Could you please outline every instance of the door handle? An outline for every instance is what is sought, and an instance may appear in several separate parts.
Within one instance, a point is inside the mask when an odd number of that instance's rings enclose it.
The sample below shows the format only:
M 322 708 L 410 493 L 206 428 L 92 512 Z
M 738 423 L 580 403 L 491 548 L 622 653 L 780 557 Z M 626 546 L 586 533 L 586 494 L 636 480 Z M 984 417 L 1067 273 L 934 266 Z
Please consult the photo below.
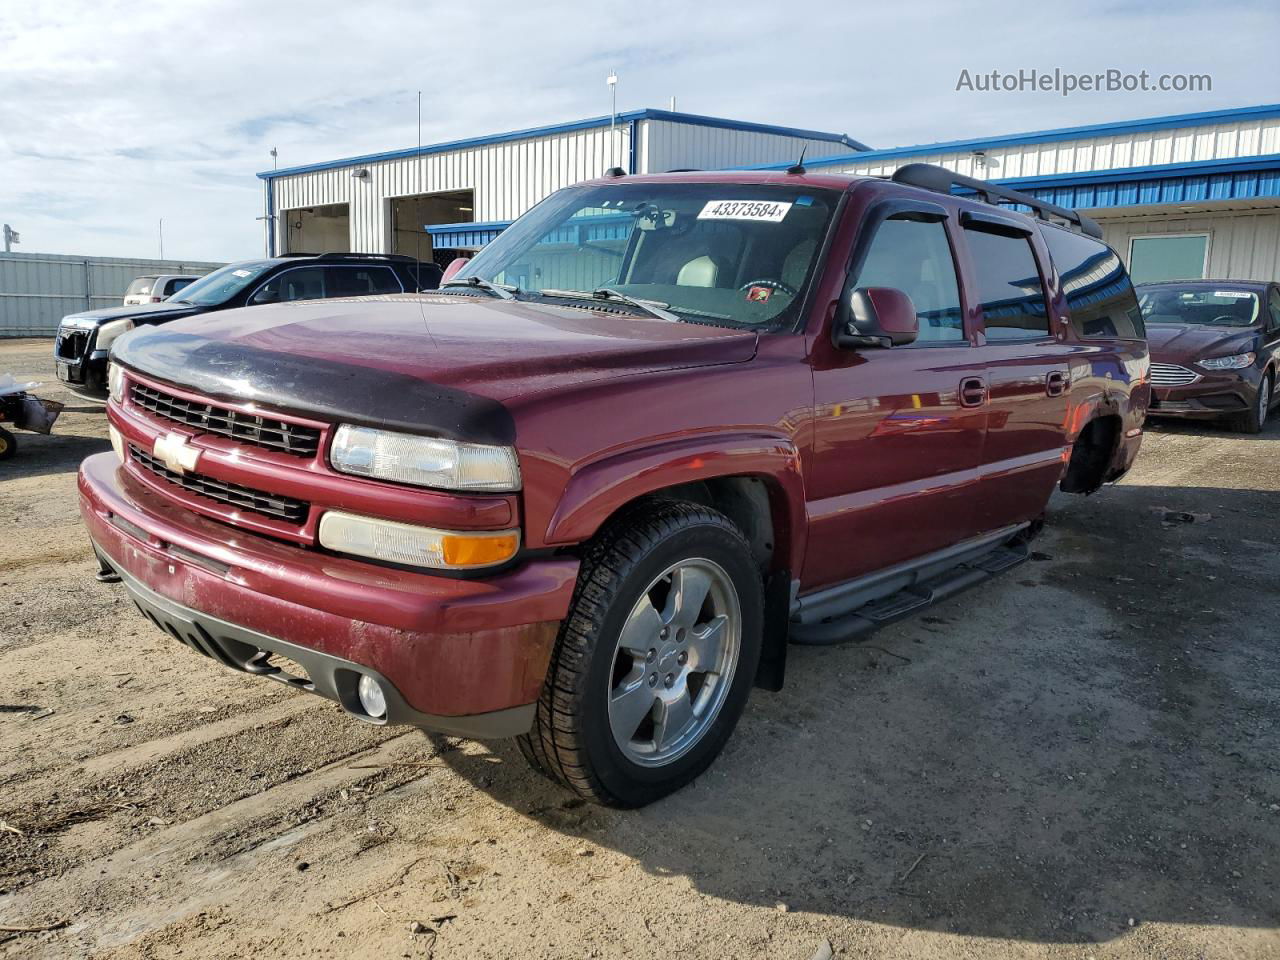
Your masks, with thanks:
M 977 407 L 985 404 L 987 397 L 987 388 L 984 379 L 980 377 L 967 377 L 961 381 L 959 390 L 960 404 L 966 407 Z
M 1069 375 L 1063 371 L 1051 371 L 1046 376 L 1046 394 L 1050 397 L 1059 397 L 1065 394 L 1070 383 Z

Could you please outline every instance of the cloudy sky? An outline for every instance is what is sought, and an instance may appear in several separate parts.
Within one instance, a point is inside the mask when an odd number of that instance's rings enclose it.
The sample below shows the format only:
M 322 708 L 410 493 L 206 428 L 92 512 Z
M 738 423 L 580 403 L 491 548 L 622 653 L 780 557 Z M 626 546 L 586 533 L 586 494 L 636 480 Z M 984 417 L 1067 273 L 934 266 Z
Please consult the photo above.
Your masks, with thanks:
M 156 257 L 161 217 L 167 257 L 226 260 L 256 255 L 262 247 L 261 183 L 253 174 L 270 166 L 269 149 L 277 146 L 282 166 L 414 145 L 417 91 L 424 92 L 424 138 L 427 143 L 608 113 L 606 74 L 614 67 L 620 76 L 619 110 L 669 104 L 689 112 L 842 132 L 877 147 L 1280 101 L 1275 42 L 1280 33 L 1280 9 L 1274 1 L 1069 3 L 761 3 L 756 0 L 610 3 L 439 3 L 379 0 L 327 4 L 241 0 L 180 0 L 153 4 L 116 0 L 31 0 L 0 5 L 0 218 L 22 233 L 20 251 Z M 1089 73 L 1110 69 L 1212 75 L 1211 93 L 981 93 L 956 90 L 961 72 L 1032 69 Z

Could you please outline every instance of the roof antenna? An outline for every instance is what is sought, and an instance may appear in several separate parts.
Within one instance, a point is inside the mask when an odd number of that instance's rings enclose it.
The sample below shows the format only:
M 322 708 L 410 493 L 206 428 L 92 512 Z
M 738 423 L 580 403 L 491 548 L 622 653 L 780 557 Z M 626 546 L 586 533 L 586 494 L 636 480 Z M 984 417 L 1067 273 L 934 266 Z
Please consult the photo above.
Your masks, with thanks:
M 803 164 L 805 153 L 807 149 L 807 144 L 802 149 L 799 159 L 796 163 L 785 170 L 788 175 L 802 175 L 806 173 L 806 169 Z

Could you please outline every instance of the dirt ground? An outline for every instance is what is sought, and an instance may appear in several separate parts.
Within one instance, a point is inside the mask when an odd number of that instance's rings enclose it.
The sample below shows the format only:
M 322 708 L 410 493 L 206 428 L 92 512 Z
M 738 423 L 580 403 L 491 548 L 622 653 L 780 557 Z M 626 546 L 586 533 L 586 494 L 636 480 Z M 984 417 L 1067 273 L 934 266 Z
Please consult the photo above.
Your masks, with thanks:
M 529 772 L 511 743 L 482 744 L 359 725 L 328 702 L 230 672 L 179 647 L 136 614 L 120 586 L 99 585 L 76 509 L 74 470 L 85 455 L 108 448 L 102 413 L 71 401 L 52 438 L 21 434 L 18 457 L 0 466 L 0 929 L 67 924 L 41 933 L 0 932 L 0 957 L 205 958 L 813 957 L 827 940 L 838 957 L 1278 958 L 1280 946 L 1280 422 L 1256 438 L 1208 426 L 1153 426 L 1132 476 L 1090 498 L 1058 497 L 1032 563 L 874 636 L 866 647 L 793 648 L 783 693 L 756 692 L 724 756 L 690 789 L 638 813 L 586 806 Z M 52 381 L 49 341 L 0 341 L 0 372 Z M 1169 522 L 1164 510 L 1200 515 L 1195 522 Z

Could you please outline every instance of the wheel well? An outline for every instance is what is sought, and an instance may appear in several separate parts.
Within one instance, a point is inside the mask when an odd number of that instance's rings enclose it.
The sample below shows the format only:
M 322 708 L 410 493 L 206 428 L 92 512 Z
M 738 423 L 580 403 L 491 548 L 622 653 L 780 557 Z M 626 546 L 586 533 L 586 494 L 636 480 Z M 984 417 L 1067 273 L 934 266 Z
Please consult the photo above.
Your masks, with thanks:
M 672 499 L 688 501 L 713 508 L 726 515 L 740 529 L 750 545 L 753 557 L 763 573 L 767 572 L 773 567 L 778 556 L 778 532 L 783 526 L 776 522 L 773 500 L 781 494 L 771 490 L 763 478 L 748 476 L 729 476 L 712 478 L 662 489 L 646 495 L 647 499 Z
M 1063 492 L 1089 494 L 1096 492 L 1107 479 L 1107 472 L 1116 451 L 1121 434 L 1122 424 L 1120 417 L 1113 415 L 1104 415 L 1091 420 L 1081 431 L 1074 444 L 1068 466 L 1060 482 L 1060 488 Z

